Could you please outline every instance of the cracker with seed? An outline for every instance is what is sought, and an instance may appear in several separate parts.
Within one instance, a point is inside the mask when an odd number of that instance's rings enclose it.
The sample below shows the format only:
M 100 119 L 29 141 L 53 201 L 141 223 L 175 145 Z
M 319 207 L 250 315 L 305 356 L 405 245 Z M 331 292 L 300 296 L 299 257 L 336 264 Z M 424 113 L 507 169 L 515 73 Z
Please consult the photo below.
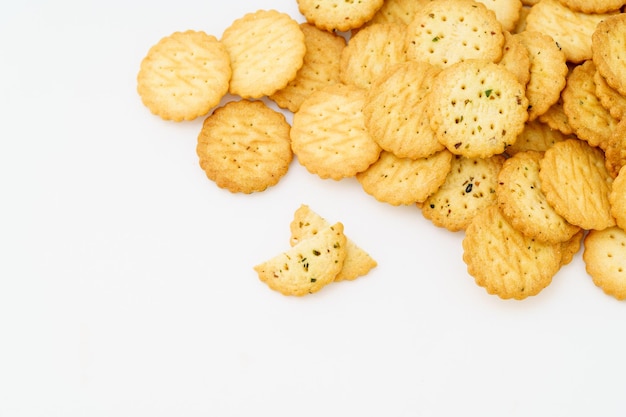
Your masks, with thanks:
M 379 159 L 366 170 L 357 174 L 356 177 L 366 193 L 371 195 L 378 200 L 395 206 L 404 205 L 409 205 L 424 201 L 427 197 L 438 189 L 445 180 L 451 166 L 452 154 L 445 149 L 425 158 L 416 159 L 400 158 L 389 152 L 381 152 Z
M 575 11 L 565 6 L 558 0 L 542 0 L 532 7 L 526 19 L 526 30 L 540 32 L 553 38 L 566 56 L 567 61 L 574 63 L 580 63 L 592 58 L 592 35 L 600 22 L 607 18 L 611 14 L 589 14 Z
M 550 284 L 554 275 L 560 270 L 562 258 L 561 245 L 542 242 L 526 236 L 509 224 L 496 205 L 491 205 L 476 215 L 466 230 L 462 244 L 463 248 L 463 260 L 467 265 L 467 271 L 475 280 L 476 284 L 484 288 L 490 294 L 496 295 L 503 299 L 514 299 L 521 300 L 538 294 Z
M 617 227 L 611 227 L 601 231 L 593 230 L 588 233 L 584 240 L 584 244 L 583 259 L 585 263 L 586 270 L 591 277 L 595 285 L 608 295 L 614 297 L 618 300 L 626 300 L 626 231 Z
M 353 1 L 331 0 L 297 0 L 299 10 L 308 22 L 323 30 L 345 32 L 350 30 L 359 28 L 371 19 L 379 9 L 383 6 L 384 0 L 367 0 Z
M 530 79 L 530 69 L 531 63 L 529 50 L 528 50 L 519 37 L 513 36 L 510 32 L 506 31 L 504 32 L 505 42 L 503 49 L 503 54 L 501 59 L 498 63 L 515 75 L 521 85 L 526 86 Z
M 596 88 L 595 93 L 601 104 L 610 114 L 614 119 L 621 120 L 626 116 L 626 96 L 621 94 L 610 86 L 608 84 L 604 78 L 597 69 L 594 75 L 594 83 Z
M 366 127 L 362 109 L 365 103 L 365 90 L 339 83 L 314 92 L 304 101 L 293 117 L 291 132 L 291 141 L 292 149 L 301 164 L 310 172 L 324 178 L 340 179 L 353 176 L 366 169 L 377 160 L 381 150 L 380 146 L 373 140 Z
M 498 174 L 505 160 L 504 155 L 495 155 L 488 158 L 466 158 L 456 155 L 452 160 L 450 170 L 443 185 L 434 193 L 427 198 L 421 206 L 423 216 L 437 226 L 454 232 L 465 230 L 475 215 L 482 211 L 487 207 L 496 203 L 496 190 Z
M 540 168 L 539 177 L 541 181 L 541 187 L 550 206 L 571 224 L 575 225 L 587 230 L 594 229 L 601 230 L 616 224 L 610 212 L 609 196 L 613 179 L 606 168 L 603 153 L 599 148 L 593 147 L 585 141 L 577 139 L 569 139 L 557 143 L 545 152 L 540 162 Z
M 190 120 L 206 115 L 213 107 L 217 106 L 228 91 L 231 74 L 230 58 L 223 44 L 213 36 L 200 31 L 189 30 L 184 32 L 176 32 L 161 39 L 158 43 L 151 47 L 141 63 L 137 79 L 137 91 L 146 107 L 154 114 L 165 120 L 179 121 Z
M 320 231 L 315 235 L 299 243 L 288 250 L 264 262 L 254 266 L 260 280 L 268 285 L 271 289 L 288 296 L 302 296 L 317 292 L 330 283 L 334 281 L 337 274 L 341 271 L 346 254 L 346 239 L 343 233 L 343 224 L 338 222 Z
M 399 63 L 406 61 L 406 56 L 404 50 L 404 42 L 405 26 L 401 24 L 374 24 L 359 30 L 350 40 L 341 55 L 339 75 L 342 83 L 362 88 L 369 88 L 373 80 L 383 74 L 390 68 Z
M 626 165 L 626 119 L 619 122 L 609 140 L 605 154 L 605 164 L 612 177 L 616 177 L 623 166 Z
M 510 145 L 506 150 L 507 155 L 512 156 L 520 152 L 529 151 L 535 151 L 544 152 L 556 143 L 573 137 L 570 135 L 565 135 L 558 130 L 553 129 L 548 125 L 538 120 L 534 120 L 526 123 L 523 131 L 517 138 L 514 144 Z
M 368 90 L 363 111 L 365 118 L 366 126 L 372 137 L 384 150 L 394 153 L 398 157 L 416 159 L 426 157 L 444 149 L 443 145 L 438 141 L 431 127 L 426 111 L 427 96 L 431 90 L 433 80 L 441 69 L 425 62 L 409 61 L 398 65 L 388 71 L 384 75 L 377 78 Z
M 319 29 L 307 23 L 303 23 L 300 27 L 305 37 L 306 52 L 303 61 L 303 65 L 297 73 L 296 78 L 289 82 L 287 86 L 272 94 L 270 98 L 280 106 L 294 112 L 298 110 L 302 102 L 314 91 L 336 83 L 340 82 L 339 71 L 341 54 L 346 45 L 345 39 L 339 35 Z
M 245 98 L 259 98 L 270 95 L 283 88 L 296 77 L 298 70 L 302 67 L 306 48 L 304 35 L 298 22 L 286 13 L 282 13 L 275 10 L 258 10 L 233 21 L 223 32 L 221 40 L 229 54 L 232 68 L 232 77 L 230 81 L 230 93 Z
M 599 72 L 610 86 L 626 97 L 626 56 L 623 51 L 626 46 L 626 14 L 620 13 L 606 18 L 596 26 L 591 38 L 593 55 L 592 53 L 593 60 Z
M 493 62 L 501 60 L 504 37 L 501 25 L 498 21 L 494 12 L 481 3 L 470 0 L 439 0 L 426 4 L 415 16 L 407 28 L 406 39 L 407 58 L 411 60 L 422 61 L 444 68 L 469 59 L 480 59 Z
M 611 115 L 601 103 L 596 94 L 596 89 L 594 78 L 597 69 L 591 59 L 574 68 L 567 78 L 567 83 L 562 93 L 563 109 L 568 118 L 569 124 L 578 138 L 586 141 L 591 145 L 606 149 L 610 137 L 618 122 Z
M 531 121 L 542 115 L 559 100 L 561 92 L 565 86 L 568 69 L 565 55 L 551 37 L 540 32 L 528 30 L 514 35 L 525 45 L 529 52 L 530 62 L 530 78 L 526 86 L 526 95 L 529 103 L 528 114 Z
M 503 152 L 509 144 L 513 144 L 523 129 L 528 116 L 528 101 L 525 95 L 524 88 L 513 74 L 500 65 L 485 60 L 468 60 L 456 64 L 441 71 L 434 81 L 432 89 L 433 93 L 429 95 L 427 109 L 430 122 L 438 140 L 452 153 L 470 158 L 479 157 L 488 157 Z
M 220 187 L 235 193 L 249 193 L 262 191 L 276 184 L 287 173 L 292 157 L 289 137 L 290 127 L 283 114 L 271 109 L 261 101 L 240 100 L 230 102 L 216 110 L 206 118 L 198 136 L 196 150 L 201 168 L 205 171 L 206 175 Z
M 626 5 L 626 1 L 622 0 L 558 0 L 564 5 L 570 9 L 576 11 L 588 14 L 597 14 L 618 11 L 622 6 Z
M 609 196 L 609 200 L 611 207 L 611 213 L 615 219 L 618 226 L 624 230 L 626 230 L 626 167 L 622 167 L 613 182 L 611 192 Z
M 316 235 L 331 225 L 328 221 L 315 212 L 308 205 L 301 205 L 296 211 L 290 226 L 291 236 L 289 241 L 292 247 Z M 377 266 L 377 262 L 364 250 L 346 236 L 346 254 L 341 271 L 335 277 L 334 281 L 353 280 L 369 273 L 369 271 Z
M 518 153 L 505 161 L 498 177 L 498 184 L 496 190 L 498 205 L 502 214 L 512 226 L 530 238 L 549 243 L 559 243 L 567 241 L 575 235 L 581 228 L 570 224 L 551 207 L 542 191 L 539 175 L 540 161 L 543 156 L 542 152 L 530 151 Z
M 504 31 L 511 31 L 515 28 L 520 16 L 520 12 L 523 6 L 521 0 L 476 0 L 484 5 L 495 13 L 497 19 L 501 24 Z

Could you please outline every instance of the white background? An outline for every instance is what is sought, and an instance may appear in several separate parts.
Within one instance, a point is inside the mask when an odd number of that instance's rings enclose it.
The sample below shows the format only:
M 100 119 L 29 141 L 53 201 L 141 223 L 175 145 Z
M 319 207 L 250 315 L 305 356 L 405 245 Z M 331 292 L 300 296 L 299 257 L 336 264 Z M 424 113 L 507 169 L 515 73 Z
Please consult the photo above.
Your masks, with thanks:
M 294 0 L 81 2 L 6 1 L 0 10 L 0 416 L 248 416 L 262 414 L 281 416 L 351 415 L 394 416 L 521 416 L 624 415 L 626 306 L 601 292 L 585 272 L 580 253 L 540 295 L 521 302 L 501 300 L 475 285 L 462 261 L 461 236 L 435 227 L 414 207 L 391 207 L 364 193 L 355 180 L 324 181 L 308 173 L 296 160 L 278 185 L 255 195 L 235 195 L 216 187 L 200 170 L 194 148 L 202 120 L 178 124 L 159 120 L 143 106 L 135 90 L 138 65 L 150 46 L 176 30 L 203 30 L 218 37 L 233 20 L 260 8 L 276 8 L 302 20 Z M 315 295 L 290 299 L 272 291 L 259 281 L 251 267 L 288 248 L 290 219 L 303 202 L 330 221 L 343 221 L 347 234 L 380 263 L 369 275 L 352 282 L 333 284 Z

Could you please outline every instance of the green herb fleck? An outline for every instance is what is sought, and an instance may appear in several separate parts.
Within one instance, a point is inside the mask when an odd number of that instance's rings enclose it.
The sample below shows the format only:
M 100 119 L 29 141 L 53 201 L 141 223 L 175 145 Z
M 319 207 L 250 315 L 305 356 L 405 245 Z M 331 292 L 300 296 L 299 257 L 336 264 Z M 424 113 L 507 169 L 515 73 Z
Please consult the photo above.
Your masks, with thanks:
M 435 36 L 432 40 L 432 42 L 437 42 L 441 39 L 437 36 Z
M 315 256 L 320 256 L 321 252 L 318 252 L 320 251 L 314 249 L 312 252 Z
M 493 91 L 492 89 L 491 89 L 487 89 L 489 90 L 485 90 L 485 94 L 488 99 Z
M 314 283 L 318 280 L 315 278 L 311 278 L 310 281 L 312 283 Z

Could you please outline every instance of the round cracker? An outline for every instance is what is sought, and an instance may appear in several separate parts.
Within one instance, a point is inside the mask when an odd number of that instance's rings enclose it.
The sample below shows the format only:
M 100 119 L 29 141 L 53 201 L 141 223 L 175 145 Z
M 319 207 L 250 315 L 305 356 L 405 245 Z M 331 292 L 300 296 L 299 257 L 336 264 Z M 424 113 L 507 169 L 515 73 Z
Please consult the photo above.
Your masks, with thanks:
M 318 28 L 329 31 L 339 31 L 343 32 L 360 27 L 372 18 L 379 9 L 383 6 L 384 0 L 370 0 L 350 1 L 328 0 L 297 0 L 299 10 L 309 23 L 313 24 Z
M 505 37 L 505 41 L 502 58 L 498 63 L 504 67 L 516 76 L 521 85 L 526 86 L 530 79 L 530 72 L 531 62 L 528 49 L 524 45 L 519 37 L 513 36 L 509 31 L 504 32 Z
M 225 46 L 229 54 L 232 68 L 232 77 L 230 83 L 230 93 L 246 98 L 259 98 L 270 95 L 283 88 L 296 77 L 298 70 L 302 67 L 306 48 L 303 33 L 298 22 L 286 13 L 282 13 L 275 10 L 259 10 L 235 20 L 223 33 L 221 41 Z
M 365 116 L 366 125 L 374 140 L 385 150 L 393 153 L 399 157 L 416 159 L 426 157 L 445 148 L 436 138 L 426 113 L 427 96 L 431 89 L 433 79 L 439 73 L 440 69 L 425 62 L 417 62 L 409 61 L 396 66 L 374 81 L 367 94 L 363 112 Z
M 622 167 L 619 172 L 613 183 L 611 192 L 609 196 L 609 200 L 611 207 L 611 213 L 615 219 L 618 226 L 624 230 L 626 230 L 626 167 Z
M 626 34 L 626 14 L 619 14 L 608 17 L 598 24 L 592 35 L 592 40 L 593 60 L 596 65 L 597 69 L 611 87 L 616 90 L 622 95 L 626 96 L 626 56 L 624 53 Z
M 282 113 L 274 111 L 260 101 L 241 100 L 230 102 L 216 110 L 206 118 L 198 137 L 196 150 L 201 168 L 205 171 L 206 175 L 220 187 L 233 192 L 249 193 L 261 191 L 276 184 L 286 173 L 292 159 L 289 137 L 290 127 Z
M 378 159 L 381 148 L 372 138 L 366 127 L 362 109 L 365 103 L 365 90 L 338 83 L 313 93 L 303 102 L 298 111 L 294 114 L 291 132 L 292 148 L 300 163 L 310 172 L 316 174 L 322 178 L 331 178 L 337 180 L 352 176 L 366 169 Z
M 621 94 L 610 86 L 608 84 L 604 78 L 597 69 L 594 75 L 594 83 L 596 88 L 595 93 L 601 104 L 610 114 L 614 119 L 621 120 L 626 116 L 626 96 Z
M 622 6 L 626 5 L 626 1 L 622 0 L 558 0 L 564 5 L 570 9 L 576 11 L 588 14 L 592 14 L 605 13 L 619 10 Z
M 515 299 L 520 300 L 538 294 L 551 283 L 553 277 L 561 267 L 561 246 L 538 241 L 524 235 L 509 224 L 496 205 L 491 205 L 476 215 L 466 230 L 462 244 L 463 248 L 463 259 L 467 266 L 468 273 L 473 276 L 477 285 L 484 287 L 489 294 L 493 294 L 503 299 Z
M 213 36 L 200 31 L 176 32 L 162 39 L 150 49 L 141 63 L 137 79 L 137 90 L 145 106 L 154 114 L 165 120 L 179 121 L 190 120 L 205 115 L 216 106 L 228 91 L 231 74 L 230 59 L 225 47 Z
M 467 60 L 442 70 L 433 82 L 432 92 L 428 97 L 428 115 L 437 139 L 452 153 L 470 158 L 479 157 L 488 157 L 503 152 L 508 145 L 513 143 L 521 132 L 528 117 L 527 109 L 528 101 L 524 93 L 524 88 L 513 74 L 500 65 L 488 61 L 478 60 Z
M 386 0 L 381 8 L 376 13 L 366 25 L 382 23 L 398 23 L 408 25 L 413 19 L 420 9 L 424 7 L 428 3 L 435 0 Z
M 556 143 L 573 137 L 571 136 L 565 135 L 558 130 L 553 129 L 547 124 L 537 120 L 534 120 L 526 123 L 523 131 L 517 138 L 514 144 L 510 145 L 506 150 L 507 155 L 512 156 L 520 152 L 529 151 L 535 151 L 544 152 Z
M 572 224 L 588 230 L 593 229 L 601 230 L 616 224 L 610 212 L 609 194 L 613 180 L 605 166 L 604 156 L 602 151 L 598 148 L 590 146 L 587 142 L 576 139 L 570 139 L 557 143 L 545 152 L 540 164 L 540 174 L 541 186 L 547 200 L 554 210 Z
M 609 140 L 607 148 L 605 151 L 605 163 L 607 168 L 612 176 L 616 177 L 623 166 L 626 165 L 626 119 L 619 122 Z
M 608 295 L 612 296 L 619 300 L 626 300 L 626 232 L 618 227 L 612 227 L 599 231 L 593 230 L 588 233 L 584 240 L 584 244 L 583 259 L 585 263 L 586 270 L 592 278 L 595 285 L 601 289 Z
M 501 23 L 503 30 L 508 31 L 514 30 L 520 16 L 520 12 L 523 6 L 521 0 L 475 0 L 481 3 L 494 12 L 497 20 Z

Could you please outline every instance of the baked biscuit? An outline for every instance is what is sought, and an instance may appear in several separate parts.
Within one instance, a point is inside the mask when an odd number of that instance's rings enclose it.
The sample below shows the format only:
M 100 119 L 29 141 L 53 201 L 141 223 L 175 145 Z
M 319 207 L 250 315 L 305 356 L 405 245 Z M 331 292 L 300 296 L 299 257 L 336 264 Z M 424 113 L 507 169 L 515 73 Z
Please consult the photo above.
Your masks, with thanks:
M 240 100 L 242 101 L 232 101 L 217 109 L 205 119 L 201 131 L 198 136 L 196 150 L 201 168 L 205 171 L 206 175 L 220 187 L 235 193 L 249 193 L 261 191 L 276 184 L 287 173 L 292 157 L 289 138 L 290 127 L 283 114 L 270 109 L 261 101 Z
M 572 128 L 569 122 L 568 118 L 563 109 L 563 104 L 562 97 L 559 97 L 556 103 L 555 103 L 544 113 L 534 119 L 546 124 L 551 128 L 560 132 L 564 135 L 571 135 L 574 133 Z
M 381 148 L 372 138 L 366 127 L 363 112 L 365 101 L 365 90 L 339 83 L 314 92 L 303 103 L 293 117 L 291 132 L 291 146 L 299 161 L 308 171 L 324 179 L 329 178 L 336 180 L 353 176 L 366 169 L 378 159 Z
M 582 245 L 582 242 L 585 235 L 585 230 L 581 229 L 571 238 L 567 241 L 561 243 L 561 266 L 571 263 L 575 256 L 579 251 Z
M 341 270 L 333 281 L 353 280 L 364 275 L 368 274 L 370 270 L 377 266 L 377 262 L 365 251 L 350 239 L 346 235 L 346 256 Z M 306 205 L 301 205 L 296 211 L 290 226 L 291 234 L 290 241 L 291 247 L 314 236 L 331 224 L 312 210 Z
M 596 286 L 603 290 L 606 294 L 616 298 L 618 300 L 626 300 L 626 231 L 617 227 L 611 227 L 601 231 L 593 230 L 588 233 L 584 240 L 584 244 L 583 259 L 585 263 L 586 269 Z
M 466 229 L 475 215 L 487 207 L 496 203 L 496 191 L 498 175 L 505 160 L 504 155 L 495 155 L 488 158 L 465 158 L 457 155 L 452 159 L 450 171 L 447 176 L 443 185 L 435 192 L 428 197 L 421 206 L 422 215 L 435 225 L 454 232 Z
M 605 164 L 611 175 L 611 176 L 616 177 L 621 168 L 626 164 L 626 119 L 619 122 L 612 134 L 605 152 Z
M 413 20 L 407 27 L 406 42 L 407 58 L 416 61 L 425 61 L 433 65 L 444 68 L 469 59 L 481 59 L 487 61 L 496 62 L 500 60 L 504 43 L 504 37 L 501 24 L 497 20 L 494 12 L 481 3 L 470 0 L 439 0 L 426 4 L 415 16 Z
M 523 6 L 521 0 L 477 0 L 495 13 L 497 20 L 501 23 L 503 30 L 508 31 L 514 30 L 520 16 L 520 12 Z
M 435 132 L 437 139 L 452 153 L 470 158 L 491 156 L 503 152 L 508 145 L 513 143 L 521 132 L 528 117 L 528 101 L 525 95 L 524 88 L 513 74 L 500 65 L 482 60 L 467 60 L 444 69 L 434 80 L 432 90 L 438 93 L 428 95 L 428 114 L 432 128 Z
M 302 68 L 306 47 L 303 33 L 298 22 L 287 14 L 272 10 L 259 10 L 247 14 L 231 23 L 222 34 L 221 40 L 229 54 L 232 68 L 232 77 L 230 81 L 230 93 L 245 98 L 259 98 L 270 95 L 283 88 L 296 77 L 298 69 Z
M 491 205 L 476 215 L 466 230 L 462 244 L 463 248 L 463 259 L 467 266 L 468 273 L 474 278 L 477 285 L 484 287 L 487 292 L 503 299 L 514 299 L 521 300 L 538 294 L 551 283 L 553 276 L 560 270 L 562 257 L 560 244 L 549 244 L 527 237 L 509 224 L 496 205 Z
M 431 90 L 433 79 L 439 73 L 440 69 L 425 62 L 418 62 L 410 61 L 398 65 L 376 79 L 367 93 L 363 110 L 366 126 L 372 137 L 384 150 L 394 153 L 398 157 L 416 159 L 426 157 L 444 149 L 443 145 L 438 141 L 431 127 L 426 111 L 427 102 L 426 98 Z
M 626 14 L 622 13 L 605 18 L 602 22 L 598 23 L 592 35 L 592 42 L 593 60 L 599 72 L 610 86 L 626 97 L 626 56 L 624 52 L 625 45 L 623 40 L 626 36 Z
M 260 280 L 268 285 L 271 289 L 288 296 L 302 296 L 314 293 L 333 281 L 342 268 L 346 253 L 346 239 L 343 233 L 343 223 L 335 223 L 310 238 L 303 241 L 284 252 L 254 267 Z
M 618 11 L 622 6 L 626 5 L 626 1 L 622 0 L 558 0 L 564 5 L 573 10 L 589 14 L 608 13 L 606 12 Z
M 565 135 L 558 130 L 553 129 L 546 124 L 537 120 L 526 123 L 523 131 L 517 138 L 514 144 L 510 145 L 506 150 L 507 155 L 512 156 L 520 152 L 529 151 L 533 151 L 544 152 L 556 143 L 574 137 L 570 135 Z
M 618 226 L 624 230 L 626 230 L 626 167 L 622 167 L 613 182 L 611 192 L 609 196 L 609 200 L 611 207 L 611 213 L 615 219 Z
M 408 25 L 413 19 L 415 15 L 425 4 L 435 0 L 386 0 L 383 5 L 366 25 L 385 23 L 398 23 Z
M 200 31 L 176 32 L 162 39 L 150 49 L 142 61 L 137 78 L 137 91 L 146 107 L 154 114 L 165 120 L 179 121 L 190 120 L 205 115 L 222 100 L 228 91 L 231 74 L 230 58 L 224 46 L 213 36 Z
M 296 112 L 304 100 L 314 91 L 336 83 L 340 82 L 339 71 L 341 54 L 347 44 L 344 38 L 336 34 L 321 30 L 307 23 L 303 23 L 300 27 L 305 37 L 306 52 L 304 56 L 303 65 L 297 73 L 296 78 L 288 83 L 289 84 L 269 97 L 281 107 Z
M 521 85 L 526 86 L 530 79 L 530 70 L 531 62 L 528 48 L 524 45 L 519 37 L 513 36 L 509 31 L 504 31 L 505 41 L 502 58 L 498 63 L 504 67 L 516 76 Z
M 610 212 L 609 196 L 613 180 L 605 166 L 604 155 L 600 149 L 590 146 L 587 142 L 576 139 L 570 139 L 557 143 L 547 150 L 540 162 L 540 168 L 539 177 L 541 181 L 541 187 L 550 206 L 571 224 L 575 225 L 587 230 L 594 229 L 600 230 L 613 226 L 615 222 Z
M 309 23 L 313 24 L 321 29 L 329 31 L 339 31 L 344 32 L 354 29 L 359 28 L 372 18 L 379 9 L 383 6 L 384 0 L 368 0 L 352 1 L 330 0 L 297 0 L 299 10 Z
M 601 104 L 610 114 L 614 119 L 621 120 L 626 116 L 626 97 L 608 85 L 606 81 L 596 68 L 596 72 L 594 75 L 595 93 Z

